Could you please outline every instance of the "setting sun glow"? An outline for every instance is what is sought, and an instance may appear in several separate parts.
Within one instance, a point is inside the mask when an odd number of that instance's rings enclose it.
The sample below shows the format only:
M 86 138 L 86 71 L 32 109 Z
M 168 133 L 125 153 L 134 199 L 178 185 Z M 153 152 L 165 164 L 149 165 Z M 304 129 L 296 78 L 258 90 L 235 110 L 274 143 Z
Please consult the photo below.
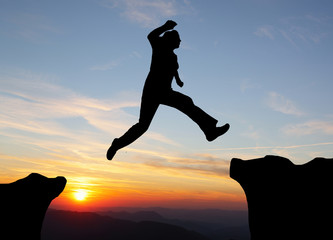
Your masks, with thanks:
M 81 201 L 85 200 L 85 199 L 87 196 L 87 191 L 83 189 L 78 189 L 80 190 L 76 190 L 73 194 L 74 194 L 74 198 L 79 201 Z

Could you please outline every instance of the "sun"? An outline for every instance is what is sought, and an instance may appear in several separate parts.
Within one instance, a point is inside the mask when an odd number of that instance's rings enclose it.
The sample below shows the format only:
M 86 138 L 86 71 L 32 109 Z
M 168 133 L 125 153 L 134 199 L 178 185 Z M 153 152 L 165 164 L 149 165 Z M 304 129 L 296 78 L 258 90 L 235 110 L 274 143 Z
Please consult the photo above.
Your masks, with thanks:
M 74 196 L 74 198 L 78 201 L 82 201 L 86 199 L 88 193 L 87 190 L 81 189 L 76 190 L 73 194 Z

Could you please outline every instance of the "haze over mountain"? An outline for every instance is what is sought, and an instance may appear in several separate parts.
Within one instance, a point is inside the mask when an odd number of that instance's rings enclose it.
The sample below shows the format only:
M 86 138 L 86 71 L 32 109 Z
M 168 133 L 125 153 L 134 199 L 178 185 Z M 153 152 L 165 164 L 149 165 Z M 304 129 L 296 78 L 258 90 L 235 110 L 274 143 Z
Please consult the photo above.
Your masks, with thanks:
M 115 239 L 119 240 L 138 239 L 157 239 L 161 240 L 166 239 L 186 239 L 227 240 L 231 239 L 242 240 L 249 240 L 249 233 L 247 223 L 247 211 L 226 211 L 214 209 L 200 210 L 169 209 L 165 208 L 112 208 L 112 210 L 97 213 L 87 212 L 75 212 L 50 209 L 47 213 L 45 219 L 42 232 L 42 239 L 54 240 L 59 239 L 65 240 L 68 239 L 73 240 L 78 239 L 82 240 L 89 239 Z
M 89 240 L 93 239 L 106 240 L 110 239 L 125 240 L 143 239 L 148 240 L 160 239 L 161 240 L 174 239 L 203 240 L 207 240 L 209 239 L 200 234 L 177 226 L 161 223 L 148 221 L 138 222 L 115 219 L 108 216 L 102 216 L 96 213 L 84 212 L 75 212 L 56 210 L 51 210 L 45 219 L 42 234 L 42 239 L 55 240 Z

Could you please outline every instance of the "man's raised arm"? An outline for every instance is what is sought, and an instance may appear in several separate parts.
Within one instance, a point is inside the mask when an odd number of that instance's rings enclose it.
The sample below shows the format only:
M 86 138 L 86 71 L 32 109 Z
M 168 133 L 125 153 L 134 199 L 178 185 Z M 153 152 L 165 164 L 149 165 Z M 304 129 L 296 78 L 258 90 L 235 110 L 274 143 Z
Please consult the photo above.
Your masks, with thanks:
M 149 34 L 147 37 L 150 42 L 154 42 L 154 40 L 158 39 L 160 35 L 166 31 L 173 29 L 177 24 L 177 23 L 171 20 L 168 20 L 165 24 L 155 29 L 151 32 Z

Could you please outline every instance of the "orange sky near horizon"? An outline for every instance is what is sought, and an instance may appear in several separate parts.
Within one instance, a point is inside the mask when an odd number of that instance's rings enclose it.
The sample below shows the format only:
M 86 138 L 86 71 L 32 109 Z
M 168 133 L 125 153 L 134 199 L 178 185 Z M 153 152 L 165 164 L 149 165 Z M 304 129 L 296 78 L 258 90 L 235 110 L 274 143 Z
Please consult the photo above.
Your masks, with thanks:
M 64 209 L 85 211 L 113 207 L 152 207 L 189 208 L 193 209 L 210 208 L 237 210 L 243 210 L 247 209 L 245 195 L 241 187 L 237 182 L 225 175 L 221 176 L 213 175 L 204 171 L 191 171 L 187 170 L 158 167 L 141 164 L 110 162 L 106 161 L 115 176 L 119 176 L 123 175 L 123 179 L 112 177 L 112 172 L 109 177 L 106 175 L 90 177 L 69 177 L 67 186 L 62 194 L 52 203 L 51 207 Z M 80 189 L 86 190 L 86 196 L 84 200 L 78 201 L 73 194 Z M 126 179 L 126 175 L 134 175 L 136 179 Z M 99 170 L 95 173 L 100 173 L 103 171 Z
M 114 207 L 160 207 L 173 208 L 196 209 L 205 209 L 209 208 L 229 210 L 247 210 L 247 204 L 244 194 L 234 194 L 210 191 L 197 191 L 185 190 L 165 191 L 157 189 L 155 190 L 112 190 L 112 186 L 107 189 L 99 188 L 92 189 L 89 187 L 83 188 L 86 193 L 84 199 L 78 200 L 75 194 L 79 189 L 75 189 L 74 186 L 67 186 L 61 195 L 51 203 L 50 208 L 79 211 L 98 211 Z
M 57 164 L 51 159 L 44 159 L 37 156 L 33 157 L 12 157 L 1 155 L 2 160 L 6 159 L 9 175 L 0 177 L 0 183 L 10 183 L 26 176 L 32 172 L 37 172 L 47 177 L 65 176 L 67 180 L 67 184 L 60 196 L 51 203 L 50 208 L 83 211 L 93 211 L 111 207 L 161 207 L 198 209 L 207 208 L 213 208 L 235 210 L 247 210 L 245 195 L 240 185 L 234 180 L 229 177 L 229 162 L 214 158 L 208 155 L 194 155 L 189 158 L 175 158 L 173 154 L 159 154 L 159 158 L 166 158 L 152 160 L 152 151 L 147 155 L 130 150 L 126 153 L 120 153 L 122 161 L 108 161 L 103 158 L 92 160 L 71 158 L 67 157 L 61 161 L 57 155 Z M 74 194 L 79 190 L 85 191 L 86 195 L 83 200 L 77 200 Z M 150 156 L 151 162 L 136 162 L 140 158 L 148 160 Z M 28 163 L 30 167 L 26 169 L 23 163 Z M 123 160 L 124 156 L 128 159 L 127 163 Z M 136 159 L 135 163 L 129 159 Z

